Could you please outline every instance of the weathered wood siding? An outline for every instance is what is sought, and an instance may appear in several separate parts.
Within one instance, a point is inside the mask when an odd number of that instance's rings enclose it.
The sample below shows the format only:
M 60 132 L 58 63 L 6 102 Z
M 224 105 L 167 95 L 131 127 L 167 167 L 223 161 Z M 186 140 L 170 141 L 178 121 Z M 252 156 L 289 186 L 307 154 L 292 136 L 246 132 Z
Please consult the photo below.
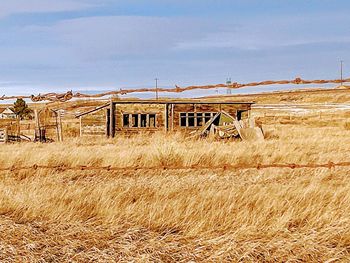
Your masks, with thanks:
M 115 134 L 121 134 L 136 133 L 144 131 L 147 132 L 158 131 L 165 131 L 166 121 L 165 123 L 166 113 L 165 114 L 166 104 L 119 104 L 115 103 Z M 251 105 L 247 104 L 177 104 L 168 103 L 168 131 L 188 130 L 198 129 L 198 127 L 180 127 L 180 113 L 184 113 L 188 112 L 192 113 L 216 113 L 222 110 L 237 118 L 237 111 L 243 111 L 242 116 L 243 120 L 248 117 L 248 112 L 251 108 Z M 123 127 L 123 114 L 156 114 L 156 127 Z
M 89 135 L 105 135 L 106 131 L 106 124 L 105 126 L 106 120 L 105 122 L 106 116 L 106 109 L 102 109 L 95 112 L 85 115 L 81 117 L 80 128 L 80 136 Z
M 115 127 L 116 134 L 125 133 L 132 133 L 146 131 L 151 131 L 164 130 L 165 116 L 165 105 L 161 104 L 116 104 L 115 115 Z M 140 128 L 130 127 L 123 127 L 123 114 L 156 114 L 155 127 L 144 127 Z
M 250 110 L 250 105 L 240 104 L 236 105 L 236 104 L 229 105 L 229 104 L 194 104 L 174 104 L 174 108 L 172 112 L 171 108 L 170 106 L 170 110 L 174 115 L 173 119 L 174 121 L 173 126 L 173 130 L 180 130 L 189 129 L 194 130 L 192 129 L 196 129 L 199 127 L 181 127 L 180 124 L 180 113 L 190 112 L 198 113 L 196 112 L 203 113 L 218 113 L 216 112 L 224 111 L 228 113 L 233 117 L 237 117 L 237 111 L 246 111 Z M 171 125 L 171 119 L 172 117 L 170 115 L 170 128 L 172 128 Z

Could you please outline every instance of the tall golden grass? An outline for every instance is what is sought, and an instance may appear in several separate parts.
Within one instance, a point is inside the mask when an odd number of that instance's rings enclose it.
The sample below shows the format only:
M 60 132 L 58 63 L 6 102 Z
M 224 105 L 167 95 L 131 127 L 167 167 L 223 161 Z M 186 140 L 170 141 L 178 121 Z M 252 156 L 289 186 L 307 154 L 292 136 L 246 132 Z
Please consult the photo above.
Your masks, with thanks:
M 345 261 L 350 259 L 350 191 L 349 168 L 315 169 L 273 169 L 215 170 L 210 168 L 203 170 L 176 170 L 74 171 L 46 170 L 2 171 L 0 181 L 0 261 L 74 261 L 78 262 L 95 261 L 104 262 L 108 261 L 169 262 L 207 261 L 212 262 L 246 261 L 250 262 L 263 261 Z M 304 128 L 285 125 L 272 129 L 267 128 L 267 140 L 260 142 L 197 140 L 186 139 L 180 134 L 170 135 L 158 134 L 128 138 L 117 138 L 113 140 L 90 138 L 76 139 L 62 143 L 0 145 L 0 167 L 39 165 L 90 166 L 141 167 L 176 165 L 189 167 L 193 165 L 216 166 L 232 164 L 285 163 L 320 163 L 349 161 L 350 131 L 338 128 Z

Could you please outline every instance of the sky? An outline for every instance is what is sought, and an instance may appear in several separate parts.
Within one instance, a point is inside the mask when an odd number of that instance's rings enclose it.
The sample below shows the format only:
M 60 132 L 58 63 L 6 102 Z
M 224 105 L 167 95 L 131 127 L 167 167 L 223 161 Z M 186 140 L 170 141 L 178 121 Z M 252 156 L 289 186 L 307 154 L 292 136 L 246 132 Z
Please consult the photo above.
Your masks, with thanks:
M 84 90 L 114 90 L 122 88 L 152 87 L 157 77 L 160 86 L 167 87 L 224 83 L 228 77 L 234 82 L 242 83 L 256 81 L 302 78 L 307 79 L 329 79 L 338 78 L 340 60 L 344 60 L 344 74 L 348 76 L 347 72 L 350 68 L 350 1 L 343 0 L 162 0 L 2 0 L 0 4 L 0 95 L 35 94 L 51 91 Z

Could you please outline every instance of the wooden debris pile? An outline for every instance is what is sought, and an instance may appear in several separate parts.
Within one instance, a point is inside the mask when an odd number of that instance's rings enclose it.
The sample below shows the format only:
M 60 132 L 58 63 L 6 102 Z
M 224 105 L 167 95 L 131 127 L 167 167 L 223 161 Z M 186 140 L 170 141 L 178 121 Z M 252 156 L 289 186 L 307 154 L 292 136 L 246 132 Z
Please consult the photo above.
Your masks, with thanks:
M 193 134 L 194 136 L 203 137 L 209 136 L 216 137 L 223 139 L 232 138 L 240 138 L 243 140 L 249 140 L 254 141 L 259 140 L 263 140 L 264 136 L 263 132 L 261 128 L 256 126 L 255 121 L 253 118 L 246 120 L 238 120 L 226 112 L 224 111 L 219 112 L 200 129 Z

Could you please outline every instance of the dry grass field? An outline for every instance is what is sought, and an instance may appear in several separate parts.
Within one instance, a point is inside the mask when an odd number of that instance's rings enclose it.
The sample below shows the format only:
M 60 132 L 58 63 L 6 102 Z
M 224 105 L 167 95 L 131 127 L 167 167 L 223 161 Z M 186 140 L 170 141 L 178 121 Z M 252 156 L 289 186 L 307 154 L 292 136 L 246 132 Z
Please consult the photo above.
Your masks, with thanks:
M 308 261 L 319 262 L 350 261 L 350 182 L 348 178 L 350 167 L 288 169 L 284 168 L 252 169 L 225 169 L 226 165 L 249 165 L 287 163 L 321 163 L 349 161 L 350 131 L 342 127 L 315 127 L 285 124 L 265 126 L 267 140 L 260 142 L 197 140 L 188 139 L 179 134 L 170 135 L 158 134 L 119 138 L 113 140 L 89 138 L 75 139 L 63 143 L 41 144 L 28 143 L 0 145 L 0 169 L 12 167 L 12 170 L 2 170 L 0 180 L 0 262 L 108 262 L 112 261 L 129 262 L 230 262 L 234 261 L 253 262 L 303 262 Z M 123 168 L 119 170 L 69 170 L 68 167 L 102 167 L 109 166 Z M 15 168 L 35 165 L 55 166 L 55 169 L 36 169 L 19 170 Z

